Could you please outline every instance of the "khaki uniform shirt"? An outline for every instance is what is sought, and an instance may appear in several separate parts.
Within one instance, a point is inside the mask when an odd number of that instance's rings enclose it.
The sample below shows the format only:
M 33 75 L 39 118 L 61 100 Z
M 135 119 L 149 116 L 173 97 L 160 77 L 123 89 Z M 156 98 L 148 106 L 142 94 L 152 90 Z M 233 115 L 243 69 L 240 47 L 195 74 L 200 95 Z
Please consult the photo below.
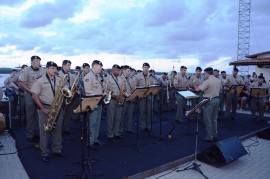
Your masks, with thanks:
M 227 91 L 228 91 L 229 87 L 224 85 L 228 84 L 229 81 L 227 77 L 224 79 L 225 78 L 220 78 L 222 85 L 222 90 Z
M 183 77 L 181 74 L 179 74 L 175 76 L 174 83 L 175 87 L 176 85 L 180 85 L 180 87 L 176 87 L 177 90 L 187 90 L 188 80 L 186 76 Z
M 226 78 L 228 78 L 228 81 L 230 85 L 244 85 L 244 82 L 242 77 L 237 75 L 237 76 L 234 77 L 233 75 L 230 75 Z
M 197 75 L 192 75 L 194 76 L 190 77 L 190 84 L 191 86 L 196 85 L 197 86 L 203 83 L 204 80 L 203 80 L 202 76 L 198 77 L 195 76 Z
M 46 72 L 46 70 L 42 68 L 40 68 L 37 70 L 35 70 L 30 66 L 31 67 L 27 67 L 23 69 L 19 78 L 19 81 L 25 82 L 25 83 L 31 90 L 32 84 L 33 86 L 33 83 L 37 81 L 37 79 L 44 75 Z
M 114 75 L 108 75 L 106 79 L 106 82 L 105 82 L 107 86 L 107 88 L 113 92 L 113 95 L 117 96 L 120 95 L 120 89 L 122 92 L 122 90 L 126 91 L 126 86 L 124 82 L 124 79 L 120 76 L 115 77 Z
M 124 82 L 126 88 L 125 91 L 128 95 L 132 95 L 131 94 L 135 88 L 134 83 L 130 77 L 126 77 L 123 75 L 121 75 L 122 78 Z
M 156 84 L 158 83 L 154 81 L 157 81 L 152 77 L 151 77 L 149 72 L 145 77 L 142 71 L 141 73 L 138 73 L 135 77 L 135 86 L 138 87 L 143 87 Z
M 38 79 L 37 80 L 32 86 L 31 89 L 32 92 L 39 96 L 40 99 L 42 103 L 49 105 L 52 105 L 54 98 L 53 90 L 54 91 L 56 96 L 57 90 L 59 86 L 60 77 L 56 76 L 52 79 L 48 79 L 45 73 L 43 76 Z
M 95 75 L 91 69 L 90 72 L 86 75 L 85 75 L 83 79 L 85 91 L 85 95 L 87 96 L 94 95 L 103 95 L 103 85 L 101 81 L 101 78 L 99 74 Z
M 13 77 L 9 76 L 9 77 L 5 79 L 4 83 L 8 85 L 9 85 L 13 82 L 15 84 L 16 84 L 18 80 L 18 76 L 16 75 Z
M 161 78 L 160 81 L 162 84 L 162 90 L 165 91 L 167 90 L 167 86 L 169 85 L 169 80 L 165 79 L 165 80 Z
M 74 74 L 73 76 L 70 72 L 66 73 L 65 74 L 64 70 L 61 70 L 58 72 L 60 77 L 63 78 L 64 75 L 67 74 L 68 74 L 68 78 L 66 86 L 70 89 L 73 84 L 74 80 Z
M 222 86 L 220 79 L 217 78 L 212 75 L 210 75 L 208 79 L 204 81 L 200 86 L 199 84 L 199 88 L 203 91 L 204 91 L 204 97 L 211 98 L 211 97 L 215 97 L 219 96 L 220 91 Z

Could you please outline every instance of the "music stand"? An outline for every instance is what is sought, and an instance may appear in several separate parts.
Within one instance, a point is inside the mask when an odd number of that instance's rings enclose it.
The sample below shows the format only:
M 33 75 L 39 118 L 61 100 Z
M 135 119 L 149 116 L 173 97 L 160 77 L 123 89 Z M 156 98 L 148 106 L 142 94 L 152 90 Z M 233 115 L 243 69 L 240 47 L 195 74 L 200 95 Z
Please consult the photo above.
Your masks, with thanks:
M 161 89 L 161 86 L 159 85 L 151 85 L 146 88 L 149 89 L 145 92 L 144 97 L 147 97 L 151 95 L 151 119 L 150 117 L 151 121 L 150 121 L 151 123 L 151 134 L 152 132 L 152 126 L 153 110 L 153 95 L 157 95 Z
M 266 88 L 250 88 L 251 92 L 250 91 L 251 96 L 256 98 L 267 97 L 268 95 L 268 89 Z
M 208 179 L 208 177 L 204 175 L 200 168 L 199 169 L 200 165 L 200 164 L 197 163 L 197 155 L 198 139 L 199 125 L 199 121 L 197 117 L 196 120 L 196 130 L 195 145 L 194 158 L 194 162 L 190 165 L 186 167 L 183 169 L 177 170 L 177 172 L 188 170 L 194 170 L 198 172 L 204 177 L 207 179 Z M 201 101 L 201 102 L 197 104 L 194 108 L 189 111 L 187 111 L 185 115 L 188 117 L 190 115 L 196 112 L 202 108 L 203 108 L 205 104 L 209 102 L 211 99 L 208 98 Z
M 87 176 L 88 176 L 85 172 L 85 165 L 86 163 L 89 167 L 91 174 L 92 172 L 92 167 L 91 162 L 90 149 L 88 149 L 88 158 L 86 161 L 85 158 L 84 149 L 87 142 L 87 138 L 85 135 L 87 130 L 85 121 L 88 120 L 89 116 L 89 112 L 93 111 L 97 106 L 100 101 L 103 97 L 103 95 L 94 95 L 90 96 L 87 96 L 83 98 L 81 98 L 82 100 L 79 105 L 75 110 L 72 111 L 75 113 L 80 113 L 81 115 L 80 114 L 82 121 L 82 125 L 81 144 L 82 148 L 81 161 L 81 177 L 83 178 Z M 87 112 L 87 114 L 86 118 L 82 119 L 82 112 Z M 90 126 L 89 128 L 88 133 L 90 133 Z M 94 174 L 97 175 L 104 175 L 102 174 Z M 67 175 L 70 176 L 75 176 L 73 175 Z
M 240 94 L 242 91 L 244 87 L 244 85 L 233 85 L 229 88 L 228 93 L 233 94 Z
M 137 87 L 132 93 L 126 100 L 130 102 L 134 102 L 133 103 L 139 99 L 139 98 L 143 96 L 148 89 L 147 87 Z M 142 152 L 140 147 L 139 138 L 139 119 L 138 115 L 139 115 L 137 112 L 136 125 L 137 123 L 136 136 L 136 144 L 140 153 Z
M 183 97 L 188 100 L 190 108 L 189 106 L 189 110 L 191 107 L 191 99 L 196 99 L 200 97 L 191 91 L 187 91 L 189 90 L 185 91 L 178 91 L 178 95 L 179 94 Z M 186 133 L 189 134 L 190 134 L 190 123 L 189 116 L 187 116 L 187 129 Z

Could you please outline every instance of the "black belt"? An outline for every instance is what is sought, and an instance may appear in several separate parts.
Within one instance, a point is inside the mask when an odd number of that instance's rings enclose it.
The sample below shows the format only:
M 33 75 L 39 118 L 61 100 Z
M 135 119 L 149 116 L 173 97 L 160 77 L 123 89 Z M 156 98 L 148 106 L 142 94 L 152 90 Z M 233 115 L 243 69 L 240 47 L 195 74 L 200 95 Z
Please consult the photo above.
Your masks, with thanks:
M 41 104 L 47 106 L 51 107 L 51 105 L 44 103 Z
M 208 99 L 213 100 L 211 99 L 219 98 L 219 96 L 215 96 L 217 97 L 203 97 L 203 99 Z

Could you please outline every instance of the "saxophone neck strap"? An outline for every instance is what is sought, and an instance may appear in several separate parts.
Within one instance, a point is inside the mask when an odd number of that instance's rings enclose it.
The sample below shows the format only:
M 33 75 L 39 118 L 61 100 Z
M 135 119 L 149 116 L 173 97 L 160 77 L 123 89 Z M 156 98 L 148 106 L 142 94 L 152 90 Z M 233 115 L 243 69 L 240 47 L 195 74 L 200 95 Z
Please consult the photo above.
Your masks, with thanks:
M 54 96 L 55 96 L 55 90 L 56 82 L 55 75 L 53 79 L 51 79 L 47 73 L 46 72 L 46 77 L 48 80 L 50 84 L 51 88 L 52 91 Z M 54 82 L 54 87 L 52 84 L 52 80 Z

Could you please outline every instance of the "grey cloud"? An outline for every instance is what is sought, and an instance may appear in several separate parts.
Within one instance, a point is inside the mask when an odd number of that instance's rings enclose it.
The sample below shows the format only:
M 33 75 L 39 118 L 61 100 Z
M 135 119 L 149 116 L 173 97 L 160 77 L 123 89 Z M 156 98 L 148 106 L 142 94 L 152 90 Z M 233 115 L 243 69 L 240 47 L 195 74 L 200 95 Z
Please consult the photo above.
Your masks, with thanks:
M 41 27 L 46 25 L 51 24 L 54 19 L 65 19 L 69 18 L 73 16 L 75 12 L 79 10 L 80 1 L 66 0 L 64 1 L 57 1 L 54 3 L 49 3 L 39 4 L 29 9 L 26 14 L 23 15 L 21 23 L 20 23 L 22 27 L 31 28 Z

